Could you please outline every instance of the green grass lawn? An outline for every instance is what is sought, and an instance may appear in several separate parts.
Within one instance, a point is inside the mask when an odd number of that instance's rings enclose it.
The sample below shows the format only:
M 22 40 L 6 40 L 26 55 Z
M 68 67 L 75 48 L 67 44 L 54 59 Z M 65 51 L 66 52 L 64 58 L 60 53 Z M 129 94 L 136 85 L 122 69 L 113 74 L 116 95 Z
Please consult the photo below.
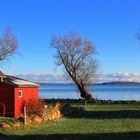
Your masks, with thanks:
M 35 125 L 26 128 L 24 127 L 9 129 L 0 129 L 0 140 L 16 140 L 20 139 L 25 140 L 23 139 L 43 140 L 48 139 L 52 140 L 53 139 L 58 140 L 56 139 L 69 140 L 76 140 L 80 139 L 84 140 L 88 139 L 107 140 L 140 140 L 140 104 L 117 104 L 113 105 L 88 105 L 85 107 L 81 105 L 76 106 L 75 104 L 74 108 L 74 112 L 70 116 L 62 118 L 62 119 L 56 122 L 49 122 L 45 124 Z M 2 120 L 0 119 L 0 121 L 4 121 Z

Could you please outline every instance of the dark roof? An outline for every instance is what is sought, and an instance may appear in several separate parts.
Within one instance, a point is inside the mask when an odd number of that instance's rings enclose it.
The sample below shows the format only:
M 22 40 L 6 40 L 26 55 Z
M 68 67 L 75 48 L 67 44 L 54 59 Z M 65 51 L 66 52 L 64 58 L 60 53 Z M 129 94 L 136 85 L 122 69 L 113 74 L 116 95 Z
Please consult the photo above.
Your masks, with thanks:
M 3 83 L 12 84 L 10 85 L 21 87 L 39 87 L 40 85 L 36 83 L 25 80 L 24 79 L 9 75 L 3 75 L 5 76 L 3 80 Z

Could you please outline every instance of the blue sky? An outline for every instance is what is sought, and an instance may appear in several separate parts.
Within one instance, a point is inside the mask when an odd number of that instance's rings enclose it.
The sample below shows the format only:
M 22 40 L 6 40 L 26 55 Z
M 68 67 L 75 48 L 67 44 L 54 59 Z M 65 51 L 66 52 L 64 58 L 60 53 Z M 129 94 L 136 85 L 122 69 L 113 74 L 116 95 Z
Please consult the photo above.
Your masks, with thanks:
M 140 42 L 136 41 L 135 35 L 140 28 L 140 0 L 21 0 L 0 0 L 1 9 L 0 16 L 0 34 L 3 33 L 7 26 L 12 26 L 19 43 L 19 51 L 21 55 L 17 55 L 12 58 L 1 65 L 1 70 L 7 73 L 17 74 L 36 73 L 62 73 L 61 68 L 55 71 L 54 60 L 53 58 L 54 52 L 52 48 L 50 48 L 50 42 L 52 34 L 62 34 L 74 31 L 84 38 L 90 38 L 96 46 L 98 54 L 96 56 L 100 63 L 100 73 L 112 73 L 123 72 L 136 73 L 140 72 Z

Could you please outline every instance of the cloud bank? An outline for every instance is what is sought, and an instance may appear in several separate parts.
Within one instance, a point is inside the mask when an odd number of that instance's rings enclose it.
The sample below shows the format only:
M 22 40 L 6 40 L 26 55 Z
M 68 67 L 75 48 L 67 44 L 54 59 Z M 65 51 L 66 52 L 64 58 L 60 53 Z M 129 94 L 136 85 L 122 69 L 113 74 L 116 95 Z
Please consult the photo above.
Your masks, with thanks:
M 140 82 L 140 73 L 134 73 L 122 72 L 118 72 L 120 73 L 104 74 L 99 74 L 95 77 L 97 78 L 92 79 L 93 82 L 103 83 L 104 82 L 119 81 L 123 81 L 136 82 Z M 71 83 L 72 81 L 65 78 L 63 75 L 59 74 L 19 74 L 21 75 L 16 75 L 16 76 L 32 81 L 42 83 Z
M 106 82 L 117 81 L 121 81 L 136 82 L 140 82 L 140 73 L 132 73 L 124 72 L 120 72 L 118 73 L 106 74 L 102 74 L 98 75 L 97 81 L 100 82 Z

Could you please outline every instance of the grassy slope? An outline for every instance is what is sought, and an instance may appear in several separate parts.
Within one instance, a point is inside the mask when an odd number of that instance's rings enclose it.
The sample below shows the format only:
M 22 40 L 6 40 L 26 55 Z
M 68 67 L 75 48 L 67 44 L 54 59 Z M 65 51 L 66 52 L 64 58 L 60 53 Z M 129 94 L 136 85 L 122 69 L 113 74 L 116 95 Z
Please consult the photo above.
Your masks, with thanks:
M 8 129 L 0 130 L 1 137 L 0 140 L 3 139 L 35 139 L 43 140 L 47 138 L 48 139 L 76 139 L 74 140 L 81 139 L 92 139 L 107 140 L 111 140 L 115 139 L 116 140 L 121 139 L 126 140 L 133 139 L 140 139 L 140 105 L 130 105 L 132 104 L 126 105 L 127 104 L 123 105 L 90 105 L 85 108 L 82 106 L 75 107 L 75 112 L 70 116 L 61 120 L 58 122 L 50 122 L 46 124 L 42 124 L 37 126 L 35 126 L 28 128 L 21 127 L 21 128 Z

